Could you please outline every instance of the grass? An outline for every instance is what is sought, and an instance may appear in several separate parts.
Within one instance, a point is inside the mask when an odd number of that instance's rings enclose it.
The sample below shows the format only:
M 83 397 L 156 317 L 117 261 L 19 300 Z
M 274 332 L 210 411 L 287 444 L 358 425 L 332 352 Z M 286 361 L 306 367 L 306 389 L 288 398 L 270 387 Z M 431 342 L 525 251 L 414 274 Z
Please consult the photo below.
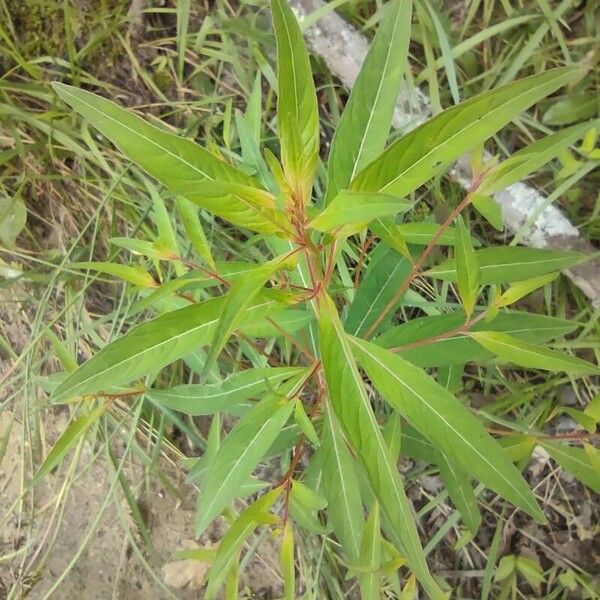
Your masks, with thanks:
M 71 3 L 0 0 L 0 58 L 5 73 L 0 78 L 0 353 L 2 364 L 0 403 L 0 465 L 12 487 L 6 513 L 0 516 L 0 530 L 10 531 L 10 539 L 0 539 L 0 596 L 23 598 L 31 588 L 43 599 L 78 578 L 77 569 L 107 518 L 117 520 L 122 536 L 111 552 L 118 555 L 112 588 L 105 597 L 122 597 L 134 562 L 154 597 L 182 597 L 162 581 L 161 564 L 176 547 L 156 548 L 148 506 L 159 489 L 168 497 L 172 522 L 193 491 L 182 485 L 181 459 L 206 447 L 209 424 L 157 409 L 139 400 L 119 399 L 66 455 L 54 474 L 34 488 L 29 482 L 59 434 L 85 407 L 49 407 L 46 392 L 56 383 L 51 373 L 69 370 L 144 317 L 136 296 L 111 277 L 78 273 L 68 266 L 73 262 L 117 257 L 129 265 L 140 260 L 108 242 L 111 237 L 126 236 L 153 241 L 169 235 L 160 209 L 174 210 L 172 199 L 127 162 L 109 144 L 58 103 L 47 83 L 58 79 L 96 89 L 199 140 L 226 158 L 240 153 L 235 113 L 245 110 L 258 72 L 262 74 L 262 113 L 254 108 L 264 141 L 273 147 L 274 74 L 272 69 L 273 41 L 268 32 L 268 15 L 263 3 L 236 4 L 221 0 L 210 6 L 187 2 L 129 13 L 137 3 L 104 0 L 96 11 Z M 593 3 L 477 0 L 444 6 L 423 2 L 411 49 L 412 79 L 428 88 L 434 110 L 523 75 L 579 60 L 597 49 L 598 32 Z M 461 589 L 462 597 L 479 597 L 487 585 L 497 595 L 502 583 L 492 583 L 495 518 L 515 519 L 496 497 L 481 495 L 487 525 L 469 541 L 445 495 L 433 486 L 434 471 L 407 461 L 405 476 L 417 508 L 434 567 Z M 466 395 L 497 425 L 555 431 L 565 399 L 579 409 L 599 394 L 598 381 L 493 368 L 465 371 Z M 557 180 L 560 163 L 537 172 L 533 183 L 555 199 L 596 248 L 600 237 L 598 174 L 587 161 L 570 166 L 568 177 Z M 527 300 L 531 311 L 577 320 L 584 327 L 560 345 L 589 358 L 600 358 L 600 309 L 593 309 L 580 291 L 564 277 Z M 591 492 L 566 478 L 561 469 L 542 455 L 532 476 L 538 497 L 553 513 L 556 529 L 584 538 L 595 531 L 579 517 L 586 502 L 597 512 Z M 517 521 L 519 535 L 503 528 L 501 554 L 510 554 L 517 542 L 542 562 L 548 597 L 564 597 L 565 573 L 573 572 L 582 598 L 593 574 L 587 563 L 567 558 L 543 531 Z M 309 535 L 300 540 L 297 563 L 307 598 L 353 598 L 335 554 L 335 542 Z M 216 258 L 262 259 L 267 251 L 252 238 L 244 239 L 218 219 L 202 215 L 206 233 Z M 509 154 L 549 130 L 543 116 L 553 103 L 547 102 L 514 124 L 491 144 L 500 155 Z M 456 186 L 441 179 L 422 192 L 414 217 L 443 219 L 460 196 Z M 80 500 L 79 486 L 104 477 L 94 510 L 73 548 L 68 546 L 74 500 Z M 347 94 L 322 68 L 318 78 L 323 131 L 330 135 Z M 404 316 L 443 310 L 454 301 L 451 288 L 423 281 L 414 300 L 402 309 Z M 338 9 L 370 35 L 380 16 L 380 3 L 345 2 Z M 261 565 L 276 597 L 279 584 L 275 558 L 255 543 L 243 560 Z M 239 363 L 263 365 L 262 350 L 243 342 L 228 355 L 233 371 Z M 192 357 L 159 375 L 172 383 L 191 380 L 199 357 Z M 505 237 L 474 216 L 470 226 L 485 244 Z M 569 93 L 598 95 L 598 73 L 593 71 Z M 531 590 L 519 574 L 517 598 Z M 186 254 L 182 231 L 174 231 L 175 241 Z M 349 263 L 346 280 L 353 281 L 355 263 Z

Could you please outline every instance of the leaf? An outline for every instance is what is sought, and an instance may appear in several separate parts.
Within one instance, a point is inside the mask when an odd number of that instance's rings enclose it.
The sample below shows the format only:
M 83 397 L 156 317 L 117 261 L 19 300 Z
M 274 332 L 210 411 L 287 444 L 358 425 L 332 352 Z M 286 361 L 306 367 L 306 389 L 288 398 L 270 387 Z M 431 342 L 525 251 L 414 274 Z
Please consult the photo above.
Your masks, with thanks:
M 343 238 L 358 232 L 365 228 L 369 222 L 378 218 L 406 211 L 412 206 L 405 201 L 389 195 L 364 193 L 341 190 L 328 206 L 315 218 L 307 226 L 323 232 L 332 232 L 336 238 Z
M 86 414 L 78 417 L 71 422 L 62 433 L 32 479 L 32 486 L 36 485 L 58 465 L 65 455 L 85 433 L 102 415 L 109 407 L 108 403 L 103 403 Z
M 117 277 L 134 285 L 144 288 L 150 288 L 157 287 L 157 283 L 147 270 L 137 266 L 131 266 L 108 262 L 80 262 L 72 263 L 68 266 L 73 269 L 88 269 L 97 271 L 101 273 L 106 273 Z
M 259 187 L 258 183 L 249 176 L 221 160 L 191 140 L 180 137 L 148 123 L 136 115 L 97 95 L 62 83 L 54 82 L 53 87 L 63 100 L 71 106 L 113 143 L 128 157 L 173 192 L 238 225 L 266 233 L 282 232 L 286 223 L 276 214 L 273 197 Z
M 295 401 L 294 420 L 306 438 L 310 441 L 313 446 L 317 447 L 321 444 L 317 433 L 310 419 L 304 409 L 302 401 L 299 399 Z
M 240 485 L 246 482 L 265 454 L 287 421 L 295 405 L 287 398 L 298 391 L 298 387 L 304 376 L 295 378 L 283 386 L 280 394 L 271 394 L 257 404 L 244 415 L 221 444 L 215 455 L 207 466 L 207 471 L 202 477 L 204 484 L 199 500 L 194 534 L 199 537 L 210 523 L 223 511 L 238 494 Z M 194 481 L 195 477 L 192 470 L 189 477 Z
M 552 282 L 558 277 L 559 273 L 551 273 L 534 278 L 514 283 L 494 301 L 494 306 L 500 308 L 514 303 L 525 296 L 539 288 L 544 286 Z
M 319 308 L 319 342 L 322 364 L 332 407 L 353 449 L 364 468 L 370 484 L 388 519 L 395 542 L 405 554 L 412 569 L 431 598 L 438 599 L 445 597 L 429 573 L 410 507 L 396 466 L 384 441 L 372 409 L 333 301 L 323 294 Z
M 484 331 L 470 332 L 469 335 L 486 349 L 494 354 L 502 360 L 513 363 L 527 368 L 540 369 L 552 371 L 563 371 L 580 375 L 595 374 L 600 373 L 600 368 L 590 363 L 563 353 L 534 345 L 515 338 L 504 332 Z
M 361 547 L 359 561 L 359 565 L 364 573 L 359 574 L 359 578 L 362 600 L 379 600 L 381 597 L 381 577 L 380 570 L 382 559 L 382 549 L 379 510 L 379 504 L 375 502 L 369 515 L 365 526 L 361 543 Z
M 519 472 L 508 459 L 504 451 L 488 433 L 478 419 L 451 394 L 424 372 L 401 358 L 371 343 L 351 337 L 350 342 L 368 376 L 384 399 L 447 456 L 450 463 L 458 465 L 465 471 L 538 520 L 544 522 L 544 517 L 531 491 Z
M 571 474 L 595 492 L 600 494 L 600 474 L 590 461 L 589 457 L 584 449 L 572 447 L 558 442 L 545 441 L 540 444 L 556 462 L 566 471 Z
M 283 579 L 285 600 L 295 600 L 296 596 L 295 581 L 294 546 L 292 526 L 288 520 L 285 524 L 282 536 L 280 551 L 280 566 Z
M 495 355 L 478 344 L 464 332 L 444 339 L 435 338 L 446 335 L 464 324 L 464 315 L 453 313 L 417 318 L 399 326 L 390 328 L 374 340 L 376 344 L 386 348 L 394 348 L 396 353 L 412 363 L 422 367 L 443 367 L 470 362 L 489 362 Z M 471 331 L 491 330 L 505 332 L 520 339 L 535 343 L 541 343 L 567 334 L 579 326 L 576 322 L 523 312 L 500 312 L 490 323 L 479 322 L 472 327 Z
M 123 336 L 103 348 L 82 365 L 63 382 L 54 393 L 52 397 L 52 402 L 61 402 L 71 397 L 97 393 L 106 388 L 129 382 L 152 371 L 156 371 L 182 357 L 191 351 L 209 343 L 218 322 L 224 302 L 224 298 L 216 298 L 168 313 L 139 325 Z M 272 314 L 275 307 L 284 307 L 279 303 L 280 295 L 264 291 L 246 310 L 241 323 L 254 321 L 267 314 Z
M 330 405 L 327 402 L 324 408 L 322 442 L 319 455 L 322 462 L 322 480 L 323 490 L 329 506 L 328 518 L 340 543 L 347 562 L 351 563 L 358 560 L 364 522 L 362 502 L 355 472 L 356 467 L 354 459 L 347 447 L 342 435 L 340 426 Z
M 277 44 L 278 86 L 277 122 L 281 148 L 281 160 L 286 174 L 295 191 L 307 202 L 319 152 L 319 120 L 316 95 L 309 58 L 297 20 L 286 0 L 271 0 L 271 9 Z
M 205 600 L 211 600 L 223 584 L 227 575 L 239 556 L 243 543 L 256 528 L 260 524 L 279 520 L 274 516 L 267 512 L 282 493 L 282 488 L 278 487 L 263 495 L 256 502 L 245 509 L 231 526 L 221 540 L 214 562 L 209 574 L 208 584 L 204 596 Z
M 199 256 L 214 270 L 217 268 L 207 240 L 198 214 L 198 210 L 193 204 L 185 198 L 180 196 L 176 200 L 176 205 L 184 228 L 187 236 L 193 247 Z
M 296 263 L 295 257 L 289 254 L 277 257 L 260 266 L 256 267 L 252 272 L 237 280 L 232 284 L 226 296 L 217 327 L 215 329 L 205 363 L 202 376 L 205 376 L 213 366 L 217 358 L 230 336 L 236 329 L 246 310 L 269 279 L 280 269 L 292 269 Z
M 575 95 L 565 96 L 564 99 L 553 102 L 549 109 L 544 114 L 542 120 L 544 124 L 552 126 L 562 125 L 566 125 L 599 116 L 598 98 L 596 94 L 579 94 Z
M 25 204 L 21 198 L 16 196 L 12 197 L 7 195 L 0 198 L 0 243 L 9 248 L 14 248 L 16 239 L 26 225 L 27 217 L 27 210 Z
M 482 518 L 477 504 L 477 500 L 472 488 L 469 475 L 460 469 L 456 468 L 443 452 L 438 452 L 439 460 L 435 463 L 438 467 L 444 486 L 470 532 L 475 535 L 481 524 Z
M 530 174 L 534 172 L 546 163 L 556 157 L 563 150 L 582 137 L 593 124 L 583 123 L 560 131 L 542 138 L 536 142 L 525 147 L 494 167 L 485 177 L 478 187 L 477 191 L 483 194 L 491 194 L 506 188 L 516 182 L 524 180 Z
M 498 231 L 502 231 L 504 227 L 504 224 L 501 207 L 494 199 L 481 193 L 473 193 L 472 202 L 473 207 Z
M 369 227 L 371 231 L 387 245 L 402 255 L 410 259 L 411 255 L 405 239 L 398 230 L 392 217 L 382 217 L 372 222 Z
M 583 67 L 564 67 L 551 70 L 481 94 L 443 112 L 403 136 L 392 144 L 376 159 L 358 174 L 349 187 L 354 190 L 386 193 L 401 197 L 406 196 L 447 168 L 455 160 L 491 136 L 533 104 L 578 77 L 582 73 Z
M 583 253 L 572 251 L 562 251 L 511 246 L 485 248 L 476 252 L 480 270 L 480 285 L 509 283 L 541 276 L 548 273 L 568 268 L 591 259 Z M 456 265 L 454 260 L 450 259 L 426 272 L 427 276 L 447 281 L 456 282 Z
M 339 191 L 347 187 L 357 173 L 383 150 L 388 137 L 399 89 L 406 63 L 411 26 L 412 0 L 396 0 L 389 3 L 352 89 L 351 93 L 333 136 L 328 162 L 328 184 L 326 198 L 326 203 L 337 195 Z
M 409 273 L 412 265 L 406 257 L 401 256 L 395 251 L 380 243 L 371 254 L 371 261 L 368 267 L 364 278 L 359 285 L 345 321 L 345 327 L 348 333 L 359 336 L 364 335 L 370 328 L 384 308 L 393 298 L 398 288 Z
M 422 245 L 428 245 L 441 227 L 437 223 L 416 222 L 414 223 L 407 223 L 395 225 L 396 230 L 409 244 Z M 455 242 L 455 233 L 453 228 L 449 227 L 442 234 L 438 240 L 436 245 L 442 245 L 453 246 Z M 473 245 L 478 245 L 477 240 L 472 240 Z
M 184 384 L 165 389 L 150 390 L 147 395 L 163 406 L 194 416 L 209 415 L 225 411 L 249 399 L 254 398 L 266 392 L 273 391 L 284 381 L 305 370 L 299 367 L 286 367 L 276 368 L 266 367 L 249 369 L 231 375 L 223 381 L 215 384 Z
M 456 221 L 455 246 L 455 257 L 457 272 L 458 287 L 460 295 L 467 317 L 469 318 L 473 311 L 478 293 L 479 287 L 479 266 L 476 253 L 470 241 L 470 235 L 460 214 Z

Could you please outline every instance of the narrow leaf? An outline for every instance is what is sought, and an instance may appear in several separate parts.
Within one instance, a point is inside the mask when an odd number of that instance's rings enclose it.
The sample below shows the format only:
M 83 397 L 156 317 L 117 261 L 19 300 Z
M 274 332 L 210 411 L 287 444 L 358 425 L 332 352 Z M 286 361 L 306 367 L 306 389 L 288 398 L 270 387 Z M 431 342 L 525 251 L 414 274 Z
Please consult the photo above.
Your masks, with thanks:
M 372 409 L 333 301 L 327 296 L 322 296 L 320 305 L 319 340 L 322 362 L 332 407 L 341 424 L 352 447 L 362 464 L 372 488 L 387 516 L 395 542 L 405 554 L 411 567 L 431 598 L 444 598 L 443 594 L 429 573 L 410 506 L 408 501 L 396 466 L 384 441 Z
M 477 260 L 477 256 L 470 240 L 470 234 L 464 223 L 463 219 L 459 216 L 456 222 L 455 249 L 455 255 L 457 274 L 458 287 L 463 306 L 468 317 L 472 314 L 477 296 L 479 287 L 479 265 Z
M 527 368 L 540 369 L 552 371 L 563 371 L 580 375 L 596 374 L 600 373 L 600 368 L 590 363 L 563 353 L 534 345 L 523 341 L 502 332 L 486 331 L 479 331 L 468 334 L 486 349 L 494 354 L 504 361 L 513 363 Z
M 277 109 L 278 129 L 281 145 L 281 157 L 285 172 L 295 191 L 306 200 L 311 187 L 319 149 L 319 121 L 316 95 L 308 53 L 296 18 L 286 0 L 271 0 L 271 9 L 277 42 L 278 84 L 278 102 Z
M 480 273 L 480 284 L 484 285 L 508 283 L 533 278 L 552 272 L 565 269 L 591 259 L 584 254 L 574 251 L 562 251 L 511 246 L 486 248 L 476 252 Z M 454 282 L 457 280 L 455 259 L 451 259 L 427 271 L 426 275 L 442 280 Z
M 333 232 L 335 237 L 339 238 L 346 237 L 360 231 L 366 227 L 370 221 L 385 216 L 393 215 L 407 210 L 412 206 L 405 201 L 389 195 L 364 193 L 342 190 L 324 210 L 307 225 L 322 232 Z
M 340 190 L 348 186 L 357 173 L 383 150 L 388 137 L 396 101 L 406 62 L 411 25 L 412 0 L 395 0 L 387 5 L 382 19 L 354 85 L 333 137 L 328 163 L 328 184 L 326 202 L 334 198 Z
M 231 431 L 222 443 L 216 454 L 207 466 L 207 471 L 203 476 L 204 486 L 199 499 L 195 529 L 196 537 L 200 536 L 206 528 L 229 504 L 239 494 L 239 487 L 246 482 L 280 432 L 293 410 L 293 403 L 285 398 L 294 392 L 302 378 L 296 377 L 282 388 L 281 394 L 271 394 L 247 412 Z
M 75 269 L 90 269 L 102 273 L 106 273 L 117 277 L 134 285 L 144 288 L 150 288 L 157 287 L 157 283 L 150 273 L 141 267 L 137 266 L 131 266 L 108 262 L 95 262 L 81 262 L 71 263 L 69 267 Z
M 285 600 L 296 600 L 294 552 L 293 529 L 289 521 L 285 524 L 282 536 L 280 551 L 280 566 L 284 584 L 284 588 Z
M 406 196 L 437 174 L 441 173 L 455 160 L 491 136 L 533 104 L 580 76 L 583 71 L 582 67 L 565 67 L 550 70 L 482 94 L 444 111 L 402 137 L 387 148 L 385 152 L 358 174 L 350 188 L 355 190 L 388 193 L 401 197 Z
M 129 382 L 152 371 L 156 371 L 182 357 L 191 351 L 209 343 L 218 322 L 224 302 L 224 298 L 216 298 L 168 313 L 138 326 L 120 338 L 104 347 L 67 378 L 52 395 L 52 402 L 61 402 L 72 397 L 100 392 L 102 389 Z M 242 322 L 254 321 L 268 314 L 273 314 L 273 310 L 285 306 L 279 303 L 280 295 L 264 291 L 245 311 Z
M 351 342 L 361 364 L 382 396 L 418 430 L 446 455 L 450 462 L 458 464 L 464 470 L 529 514 L 543 522 L 544 517 L 531 491 L 519 472 L 508 459 L 504 451 L 488 433 L 478 419 L 451 394 L 424 372 L 401 358 L 371 343 L 351 337 Z
M 362 600 L 380 600 L 381 596 L 381 575 L 382 549 L 379 510 L 379 504 L 375 502 L 367 520 L 361 543 L 361 548 L 359 561 L 359 565 L 364 573 L 359 576 L 360 587 Z
M 600 473 L 592 462 L 584 449 L 572 447 L 558 442 L 552 442 L 548 441 L 541 444 L 551 457 L 566 471 L 574 476 L 580 481 L 597 493 L 600 493 Z

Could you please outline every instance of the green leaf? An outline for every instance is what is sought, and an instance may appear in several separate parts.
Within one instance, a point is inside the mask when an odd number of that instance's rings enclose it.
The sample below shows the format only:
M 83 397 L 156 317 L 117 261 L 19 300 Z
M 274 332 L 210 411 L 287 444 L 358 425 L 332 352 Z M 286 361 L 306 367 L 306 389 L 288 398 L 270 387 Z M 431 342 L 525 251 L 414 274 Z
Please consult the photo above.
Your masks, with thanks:
M 411 255 L 405 239 L 401 233 L 397 228 L 392 217 L 382 217 L 372 222 L 369 227 L 371 231 L 383 241 L 387 245 L 395 250 L 403 256 L 411 259 Z
M 295 404 L 294 415 L 294 420 L 304 435 L 311 443 L 314 447 L 318 447 L 321 444 L 317 433 L 310 419 L 304 409 L 302 401 L 298 399 Z
M 232 333 L 236 330 L 247 309 L 269 279 L 280 269 L 292 269 L 296 263 L 296 257 L 288 255 L 277 257 L 260 266 L 256 267 L 253 271 L 238 279 L 232 284 L 226 296 L 218 324 L 213 335 L 203 371 L 204 377 L 213 366 L 219 354 L 227 342 Z
M 482 520 L 479 510 L 476 497 L 470 482 L 470 476 L 464 471 L 456 467 L 447 457 L 442 451 L 438 453 L 439 458 L 436 462 L 443 482 L 446 489 L 456 508 L 460 513 L 465 524 L 472 534 L 476 534 Z
M 486 349 L 505 362 L 510 362 L 527 368 L 540 369 L 552 371 L 563 371 L 581 375 L 596 374 L 600 373 L 600 369 L 595 365 L 560 352 L 537 346 L 511 336 L 505 332 L 483 331 L 469 333 L 469 335 Z
M 25 226 L 27 219 L 27 210 L 24 202 L 20 197 L 7 195 L 0 198 L 0 243 L 10 248 L 14 248 L 16 239 Z
M 584 135 L 595 123 L 586 123 L 573 126 L 542 138 L 536 142 L 527 146 L 514 154 L 506 160 L 498 164 L 487 174 L 482 182 L 478 187 L 478 192 L 485 194 L 492 194 L 507 187 L 516 182 L 524 180 L 528 175 L 534 172 Z
M 376 320 L 384 308 L 393 298 L 398 288 L 411 270 L 411 264 L 407 258 L 399 255 L 396 251 L 386 247 L 384 244 L 379 244 L 371 254 L 371 259 L 364 278 L 359 285 L 345 321 L 345 327 L 348 333 L 359 336 L 363 336 Z
M 283 386 L 280 394 L 271 394 L 249 410 L 235 426 L 221 444 L 202 477 L 204 484 L 199 500 L 194 534 L 199 537 L 210 523 L 222 512 L 239 493 L 240 486 L 245 483 L 266 453 L 287 421 L 295 404 L 287 399 L 296 392 L 305 375 L 302 374 Z M 189 475 L 192 480 L 196 477 L 192 470 Z
M 329 506 L 328 519 L 340 543 L 347 562 L 352 563 L 359 559 L 360 545 L 364 523 L 363 510 L 360 492 L 356 476 L 356 466 L 355 461 L 346 444 L 341 431 L 340 426 L 328 402 L 324 407 L 322 443 L 319 454 L 322 465 L 322 480 L 323 490 Z
M 384 216 L 394 215 L 406 211 L 412 206 L 405 201 L 389 195 L 354 192 L 342 189 L 329 205 L 315 218 L 307 226 L 323 232 L 332 232 L 336 238 L 343 238 L 358 232 L 365 228 L 371 221 Z
M 277 517 L 268 512 L 272 505 L 282 493 L 282 488 L 278 487 L 265 494 L 241 513 L 222 538 L 209 574 L 208 584 L 204 595 L 205 600 L 211 600 L 219 590 L 233 565 L 237 562 L 244 542 L 259 525 L 278 521 Z
M 424 372 L 401 358 L 371 343 L 351 337 L 350 342 L 367 374 L 381 395 L 418 430 L 446 455 L 449 461 L 475 477 L 518 507 L 543 522 L 544 517 L 531 491 L 519 472 L 508 459 L 504 451 L 488 433 L 478 419 L 451 394 Z
M 324 510 L 327 506 L 327 500 L 318 494 L 308 486 L 298 480 L 292 480 L 292 488 L 291 493 L 297 502 L 310 511 L 315 511 Z
M 194 416 L 207 415 L 223 412 L 249 399 L 254 398 L 266 392 L 273 391 L 284 381 L 305 370 L 299 367 L 286 367 L 276 368 L 267 367 L 248 369 L 231 375 L 223 381 L 215 384 L 185 384 L 166 389 L 150 390 L 147 395 L 163 406 Z
M 552 442 L 548 441 L 540 444 L 556 462 L 566 471 L 571 474 L 595 492 L 600 494 L 600 473 L 589 460 L 589 457 L 584 449 L 572 447 L 558 442 Z
M 473 193 L 472 206 L 498 231 L 502 231 L 504 227 L 504 224 L 501 207 L 494 199 L 481 193 Z
M 282 233 L 285 228 L 285 221 L 275 210 L 274 198 L 262 189 L 254 179 L 221 160 L 191 140 L 180 137 L 148 123 L 136 115 L 101 97 L 81 89 L 55 82 L 53 86 L 62 99 L 70 105 L 123 152 L 127 156 L 171 191 L 238 225 L 266 233 Z
M 378 425 L 333 301 L 328 296 L 322 295 L 319 308 L 319 341 L 322 364 L 332 407 L 353 449 L 363 466 L 371 486 L 380 503 L 390 525 L 394 541 L 405 554 L 412 569 L 432 599 L 445 598 L 429 572 L 412 513 L 396 465 L 384 440 Z
M 388 137 L 399 89 L 406 63 L 411 26 L 412 0 L 395 0 L 386 6 L 384 15 L 353 87 L 349 98 L 334 134 L 328 161 L 328 182 L 326 202 L 337 196 L 338 192 L 347 186 L 361 169 L 375 158 L 384 148 Z
M 478 293 L 479 287 L 479 265 L 477 260 L 477 256 L 470 240 L 470 234 L 460 214 L 456 221 L 455 246 L 455 257 L 457 272 L 458 289 L 467 317 L 470 317 L 473 311 Z
M 115 276 L 134 285 L 144 288 L 152 288 L 157 286 L 157 283 L 147 270 L 137 266 L 131 266 L 108 262 L 97 262 L 91 261 L 89 262 L 80 262 L 72 263 L 68 266 L 73 269 L 88 269 Z
M 489 362 L 495 355 L 478 344 L 464 332 L 444 339 L 435 339 L 439 336 L 443 336 L 462 326 L 465 322 L 464 315 L 453 313 L 418 318 L 396 327 L 389 328 L 386 332 L 375 339 L 375 343 L 385 348 L 394 348 L 398 354 L 412 363 L 422 367 L 443 367 L 470 362 Z M 541 343 L 567 334 L 579 326 L 576 322 L 523 312 L 500 312 L 490 323 L 479 322 L 472 327 L 471 331 L 491 330 L 504 332 L 523 340 L 535 343 Z
M 198 213 L 198 209 L 189 201 L 185 198 L 180 196 L 176 199 L 176 203 L 180 218 L 188 238 L 198 255 L 214 270 L 216 270 L 216 265 L 210 249 L 210 246 L 206 238 Z
M 550 273 L 534 278 L 514 283 L 494 301 L 494 306 L 500 308 L 514 303 L 535 290 L 548 284 L 555 280 L 558 277 L 559 273 Z
M 60 402 L 72 397 L 97 393 L 106 388 L 129 382 L 152 371 L 156 371 L 182 357 L 189 352 L 209 343 L 211 337 L 217 326 L 224 302 L 224 298 L 216 298 L 168 313 L 138 326 L 123 336 L 103 348 L 68 377 L 53 394 L 52 401 Z M 284 306 L 280 304 L 281 294 L 264 291 L 260 294 L 244 313 L 242 323 L 254 321 L 268 314 L 272 315 L 275 308 Z
M 565 269 L 589 260 L 592 258 L 575 251 L 562 251 L 511 246 L 493 247 L 476 251 L 480 269 L 480 285 L 509 283 L 541 276 L 551 272 Z M 451 259 L 425 272 L 428 276 L 447 281 L 456 282 L 457 278 L 455 261 Z
M 386 193 L 401 197 L 408 195 L 430 179 L 442 172 L 455 160 L 494 134 L 522 112 L 540 100 L 581 75 L 583 67 L 564 67 L 550 70 L 482 94 L 444 111 L 391 144 L 379 157 L 358 174 L 350 187 L 354 190 Z
M 279 556 L 281 571 L 283 579 L 285 600 L 295 600 L 296 598 L 294 551 L 293 531 L 290 522 L 287 520 L 283 531 Z
M 410 244 L 421 245 L 428 245 L 438 232 L 440 225 L 434 223 L 416 222 L 414 223 L 408 223 L 400 224 L 395 226 L 396 231 Z M 453 246 L 455 242 L 455 233 L 453 228 L 449 227 L 442 234 L 438 240 L 436 245 L 440 245 Z M 478 245 L 477 240 L 472 240 L 473 245 Z
M 542 121 L 547 125 L 553 126 L 562 125 L 567 125 L 580 121 L 590 119 L 599 115 L 599 110 L 597 94 L 580 94 L 563 97 L 564 99 L 553 102 L 549 109 L 545 112 Z
M 368 517 L 361 542 L 359 565 L 363 573 L 359 575 L 361 594 L 362 600 L 380 600 L 381 596 L 381 577 L 380 570 L 382 559 L 382 549 L 379 510 L 379 504 L 375 502 Z
M 277 44 L 278 103 L 277 108 L 278 131 L 281 144 L 281 160 L 286 174 L 295 191 L 304 201 L 308 199 L 319 151 L 319 120 L 316 95 L 309 58 L 297 20 L 286 0 L 271 0 L 271 8 Z
M 86 414 L 77 418 L 70 423 L 62 433 L 32 479 L 32 485 L 35 486 L 58 465 L 65 455 L 84 434 L 102 415 L 109 407 L 109 403 L 103 403 Z

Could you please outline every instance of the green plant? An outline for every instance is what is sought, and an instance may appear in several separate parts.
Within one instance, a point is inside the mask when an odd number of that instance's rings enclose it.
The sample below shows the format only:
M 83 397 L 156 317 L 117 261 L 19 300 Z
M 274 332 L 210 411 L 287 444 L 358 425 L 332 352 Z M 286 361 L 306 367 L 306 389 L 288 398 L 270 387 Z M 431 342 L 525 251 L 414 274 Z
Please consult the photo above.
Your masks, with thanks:
M 466 363 L 514 363 L 527 369 L 563 370 L 576 375 L 598 374 L 595 365 L 540 345 L 574 330 L 576 323 L 506 309 L 521 297 L 550 283 L 557 271 L 587 259 L 579 253 L 508 247 L 477 249 L 463 217 L 472 205 L 497 225 L 497 212 L 487 194 L 532 172 L 591 130 L 590 124 L 576 125 L 540 141 L 498 166 L 477 160 L 483 142 L 536 102 L 584 75 L 586 66 L 560 67 L 477 96 L 444 112 L 385 148 L 397 92 L 406 66 L 412 3 L 398 0 L 391 2 L 332 140 L 324 194 L 317 177 L 320 145 L 317 100 L 309 61 L 295 17 L 284 0 L 272 0 L 272 10 L 277 40 L 279 161 L 267 148 L 262 154 L 246 116 L 236 118 L 244 160 L 237 166 L 88 92 L 57 83 L 55 89 L 64 100 L 174 195 L 179 219 L 196 257 L 179 251 L 169 215 L 160 197 L 155 202 L 160 242 L 117 238 L 112 242 L 146 259 L 143 265 L 80 262 L 70 266 L 115 275 L 136 286 L 142 297 L 136 310 L 153 309 L 164 313 L 130 331 L 63 378 L 52 394 L 55 404 L 81 398 L 83 413 L 64 433 L 42 464 L 34 483 L 47 474 L 115 399 L 140 399 L 150 407 L 196 415 L 214 415 L 203 457 L 187 461 L 190 481 L 201 486 L 195 535 L 200 536 L 221 513 L 231 522 L 216 551 L 201 548 L 193 557 L 212 562 L 206 596 L 212 597 L 224 584 L 235 596 L 240 552 L 245 541 L 260 526 L 274 526 L 282 531 L 281 563 L 287 598 L 295 597 L 293 524 L 318 534 L 334 533 L 340 542 L 342 559 L 366 598 L 380 597 L 383 584 L 400 593 L 397 571 L 405 562 L 431 598 L 445 598 L 444 585 L 430 574 L 414 517 L 395 463 L 401 453 L 436 465 L 465 524 L 474 535 L 481 520 L 472 478 L 542 522 L 545 517 L 516 465 L 524 456 L 507 450 L 485 429 L 494 416 L 468 409 L 453 393 Z M 396 224 L 396 217 L 410 210 L 414 193 L 468 151 L 474 151 L 472 188 L 440 226 Z M 215 260 L 202 229 L 197 207 L 255 234 L 250 243 L 268 248 L 274 258 L 262 264 Z M 442 302 L 444 312 L 395 323 L 417 279 L 424 275 L 454 288 L 459 302 Z M 159 374 L 163 368 L 181 358 L 196 372 L 197 382 L 165 388 Z M 596 452 L 543 442 L 549 453 L 581 452 L 587 469 L 581 479 L 593 488 L 598 487 Z M 234 333 L 242 355 L 262 356 L 262 366 L 232 372 L 226 361 L 236 347 L 228 342 Z M 281 470 L 267 482 L 253 475 L 262 461 L 278 456 Z M 355 260 L 357 282 L 364 263 L 370 268 L 354 292 L 345 262 Z M 221 441 L 221 412 L 241 418 Z M 530 453 L 542 437 L 527 428 L 521 440 Z M 231 508 L 235 498 L 253 498 L 238 517 Z M 453 259 L 439 261 L 438 246 L 453 247 Z M 362 243 L 358 255 L 347 240 L 358 235 Z M 267 349 L 256 345 L 260 338 L 276 339 Z M 375 392 L 387 403 L 375 407 Z M 436 379 L 423 370 L 434 367 Z

